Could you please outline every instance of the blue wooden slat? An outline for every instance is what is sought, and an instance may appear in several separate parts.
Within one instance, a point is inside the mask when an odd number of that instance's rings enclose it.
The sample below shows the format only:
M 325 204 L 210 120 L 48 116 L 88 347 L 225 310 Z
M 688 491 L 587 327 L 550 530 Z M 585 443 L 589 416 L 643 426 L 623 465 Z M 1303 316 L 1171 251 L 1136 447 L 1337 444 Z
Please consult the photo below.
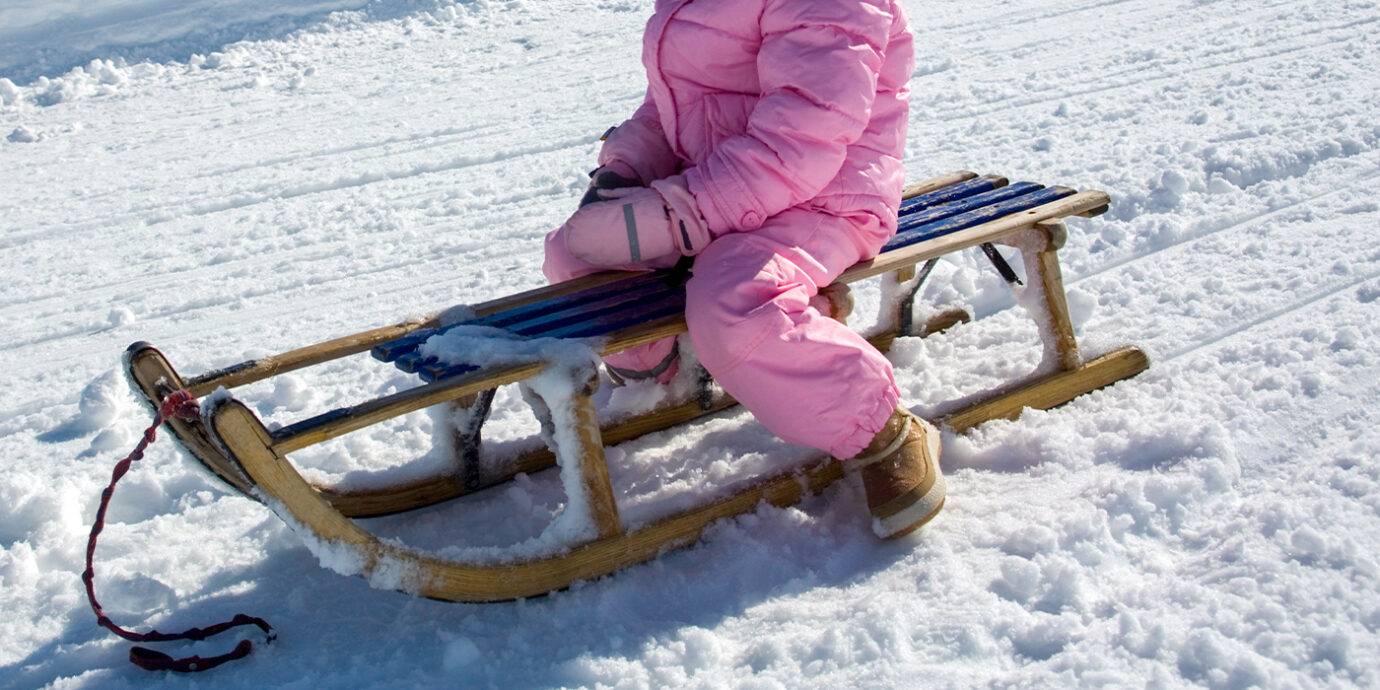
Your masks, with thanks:
M 641 305 L 636 310 L 609 314 L 542 333 L 542 337 L 559 338 L 574 338 L 597 337 L 628 327 L 654 320 L 671 314 L 682 313 L 685 308 L 684 291 L 668 294 L 661 302 Z
M 899 216 L 903 217 L 912 213 L 935 206 L 951 202 L 995 189 L 997 185 L 994 180 L 978 177 L 905 200 L 901 204 L 899 211 Z
M 1043 189 L 992 205 L 976 209 L 914 228 L 903 235 L 898 235 L 884 246 L 883 251 L 890 251 L 911 245 L 975 226 L 1003 216 L 1028 210 L 1074 194 L 1075 190 L 1063 187 L 1056 187 Z
M 576 330 L 567 335 L 560 337 L 579 338 L 589 338 L 607 335 L 618 331 L 673 315 L 683 315 L 685 311 L 685 304 L 683 293 L 677 300 L 654 307 L 645 312 L 612 321 L 587 324 L 583 324 Z
M 421 355 L 418 351 L 415 350 L 404 354 L 394 360 L 394 365 L 401 370 L 410 373 L 416 373 L 423 366 L 432 362 L 436 361 L 436 358 Z
M 518 335 L 526 337 L 546 337 L 549 333 L 573 324 L 579 323 L 608 314 L 617 314 L 636 310 L 639 306 L 659 303 L 674 294 L 683 293 L 683 286 L 664 285 L 659 290 L 611 297 L 596 303 L 589 304 L 521 322 L 506 329 Z
M 654 302 L 641 302 L 634 310 L 625 304 L 596 315 L 586 313 L 584 319 L 563 321 L 555 328 L 540 329 L 523 335 L 530 337 L 575 339 L 602 336 L 622 329 L 668 316 L 684 312 L 685 304 L 683 288 L 673 291 L 669 290 Z M 416 373 L 429 382 L 471 372 L 479 367 L 457 362 L 441 361 L 434 357 L 424 358 L 414 353 L 399 358 L 395 364 L 409 373 Z
M 328 426 L 337 420 L 347 418 L 357 413 L 354 407 L 348 407 L 334 409 L 322 414 L 299 422 L 276 429 L 270 434 L 274 439 L 291 438 L 309 432 L 314 429 Z
M 473 365 L 444 365 L 437 363 L 438 364 L 429 365 L 421 369 L 418 373 L 421 378 L 428 383 L 437 381 L 442 379 L 477 371 L 480 367 Z
M 439 329 L 425 329 L 376 346 L 370 350 L 375 359 L 387 362 L 414 351 L 431 336 L 441 333 L 456 325 L 476 325 L 502 327 L 510 323 L 559 310 L 577 308 L 583 304 L 615 294 L 624 294 L 640 290 L 657 289 L 667 278 L 660 272 L 648 272 L 610 283 L 516 307 L 483 317 Z
M 415 350 L 428 338 L 438 330 L 429 328 L 419 330 L 397 339 L 374 346 L 371 350 L 371 354 L 375 359 L 386 362 L 394 361 L 399 357 Z
M 904 234 L 918 227 L 979 208 L 992 205 L 1003 201 L 1035 192 L 1043 188 L 1042 185 L 1026 182 L 1020 182 L 918 212 L 901 219 L 898 225 L 898 235 Z
M 665 284 L 668 273 L 661 271 L 643 273 L 621 280 L 585 289 L 577 292 L 550 298 L 506 310 L 464 323 L 463 325 L 480 325 L 504 328 L 518 321 L 576 307 L 603 299 L 609 296 L 656 289 Z

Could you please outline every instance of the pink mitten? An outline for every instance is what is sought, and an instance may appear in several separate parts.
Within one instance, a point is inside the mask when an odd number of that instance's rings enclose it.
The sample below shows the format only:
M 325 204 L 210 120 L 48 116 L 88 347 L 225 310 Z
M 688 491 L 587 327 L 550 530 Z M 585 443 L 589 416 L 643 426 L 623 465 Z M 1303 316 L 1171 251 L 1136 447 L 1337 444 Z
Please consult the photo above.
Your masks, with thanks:
M 693 255 L 702 251 L 712 237 L 691 196 L 677 177 L 653 183 L 653 188 L 628 188 L 605 190 L 600 195 L 607 200 L 584 205 L 565 223 L 563 233 L 567 250 L 576 258 L 597 266 L 620 266 L 644 262 L 674 254 Z

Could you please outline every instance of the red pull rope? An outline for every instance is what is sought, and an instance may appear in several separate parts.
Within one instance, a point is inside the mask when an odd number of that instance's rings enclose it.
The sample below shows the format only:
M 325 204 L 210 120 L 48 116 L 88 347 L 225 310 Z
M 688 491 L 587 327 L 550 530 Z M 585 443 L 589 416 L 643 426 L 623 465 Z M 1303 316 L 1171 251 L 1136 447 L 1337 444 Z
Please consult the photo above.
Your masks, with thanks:
M 156 440 L 157 430 L 165 420 L 175 418 L 190 421 L 200 418 L 198 402 L 189 393 L 180 390 L 168 396 L 159 408 L 151 426 L 144 431 L 143 437 L 132 453 L 115 465 L 109 485 L 103 490 L 96 518 L 90 534 L 86 551 L 86 568 L 82 576 L 89 602 L 100 626 L 125 639 L 136 642 L 158 642 L 180 640 L 200 641 L 235 627 L 253 625 L 263 630 L 269 643 L 277 637 L 269 624 L 261 618 L 238 614 L 231 620 L 204 628 L 194 628 L 178 633 L 164 633 L 154 630 L 144 633 L 129 631 L 114 623 L 103 611 L 95 596 L 93 559 L 98 536 L 104 528 L 107 510 L 117 482 L 128 472 L 134 462 L 142 459 L 148 446 Z M 148 670 L 169 670 L 183 672 L 203 671 L 248 655 L 252 650 L 252 642 L 243 639 L 231 652 L 210 658 L 195 656 L 177 659 L 163 653 L 140 647 L 130 648 L 130 662 Z

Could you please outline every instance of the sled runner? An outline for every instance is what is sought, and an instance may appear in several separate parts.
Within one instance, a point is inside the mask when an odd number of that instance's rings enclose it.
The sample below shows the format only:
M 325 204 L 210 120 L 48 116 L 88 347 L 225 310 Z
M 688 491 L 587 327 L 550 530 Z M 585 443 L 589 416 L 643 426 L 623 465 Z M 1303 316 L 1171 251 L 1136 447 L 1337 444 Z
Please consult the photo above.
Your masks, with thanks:
M 764 500 L 780 507 L 793 504 L 844 476 L 844 463 L 829 458 L 754 482 L 734 494 L 629 531 L 622 522 L 603 453 L 606 447 L 736 405 L 707 381 L 696 398 L 601 426 L 592 397 L 598 386 L 598 357 L 685 332 L 683 275 L 663 270 L 651 273 L 603 273 L 506 297 L 413 322 L 381 328 L 184 379 L 154 346 L 137 342 L 126 351 L 126 368 L 133 384 L 154 407 L 178 390 L 197 398 L 364 351 L 419 376 L 418 386 L 269 430 L 248 407 L 225 393 L 204 403 L 200 420 L 169 419 L 167 425 L 196 459 L 233 488 L 267 503 L 308 539 L 355 555 L 359 574 L 380 585 L 423 596 L 460 601 L 495 601 L 542 594 L 631 565 L 694 542 L 710 522 L 752 510 Z M 1088 358 L 1079 349 L 1069 315 L 1056 254 L 1066 236 L 1063 218 L 1097 216 L 1109 206 L 1106 193 L 1025 183 L 960 171 L 906 187 L 898 232 L 879 256 L 848 269 L 836 285 L 883 276 L 884 316 L 869 341 L 885 351 L 897 336 L 917 336 L 967 318 L 956 314 L 916 329 L 910 322 L 913 296 L 939 257 L 966 248 L 982 248 L 1010 282 L 1019 281 L 993 244 L 1018 248 L 1034 298 L 1025 300 L 1041 330 L 1044 362 L 1030 378 L 987 393 L 933 422 L 961 432 L 990 419 L 1016 417 L 1024 407 L 1047 409 L 1140 372 L 1149 365 L 1144 353 L 1131 346 Z M 588 538 L 551 554 L 483 563 L 449 561 L 374 536 L 350 518 L 384 515 L 439 503 L 558 464 L 568 493 L 565 511 L 585 511 Z M 381 488 L 353 491 L 311 485 L 291 464 L 288 454 L 397 416 L 437 405 L 452 405 L 454 468 L 440 475 Z M 548 449 L 524 453 L 496 468 L 480 463 L 480 434 L 495 388 L 518 383 L 541 421 Z M 523 349 L 526 358 L 468 362 L 465 352 L 437 345 L 453 339 L 550 345 Z M 462 321 L 450 323 L 457 311 L 466 312 Z

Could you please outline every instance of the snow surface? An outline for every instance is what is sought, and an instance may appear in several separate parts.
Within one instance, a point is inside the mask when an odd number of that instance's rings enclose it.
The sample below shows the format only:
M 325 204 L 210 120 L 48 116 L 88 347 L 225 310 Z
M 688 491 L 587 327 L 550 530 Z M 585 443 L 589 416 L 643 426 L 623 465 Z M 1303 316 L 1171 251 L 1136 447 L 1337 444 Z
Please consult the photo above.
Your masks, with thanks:
M 249 612 L 277 625 L 278 642 L 196 679 L 143 672 L 126 662 L 127 644 L 95 626 L 78 579 L 100 488 L 150 419 L 116 372 L 125 345 L 148 339 L 190 374 L 540 284 L 540 238 L 574 208 L 603 131 L 633 110 L 643 91 L 638 39 L 652 0 L 475 0 L 471 2 L 19 0 L 0 9 L 0 512 L 0 687 L 400 687 L 908 687 L 998 685 L 1359 687 L 1380 685 L 1380 333 L 1379 7 L 1370 0 L 1012 0 L 1004 3 L 908 2 L 920 47 L 907 156 L 912 179 L 963 168 L 1110 192 L 1111 213 L 1073 224 L 1062 262 L 1083 346 L 1095 352 L 1133 341 L 1152 355 L 1149 372 L 1063 407 L 944 438 L 950 502 L 932 525 L 894 544 L 872 538 L 859 485 L 849 479 L 793 509 L 766 509 L 714 526 L 700 545 L 548 597 L 497 605 L 446 604 L 379 590 L 330 570 L 264 505 L 225 492 L 165 439 L 121 482 L 97 556 L 97 588 L 108 611 L 126 627 L 176 630 Z M 944 260 L 925 291 L 930 304 L 968 304 L 980 318 L 941 337 L 900 340 L 891 354 L 908 405 L 927 415 L 1039 365 L 1035 326 L 976 252 Z M 675 508 L 755 470 L 805 459 L 738 411 L 610 449 L 611 472 L 633 521 Z M 541 534 L 564 502 L 558 472 L 545 472 L 443 507 L 367 523 L 377 533 L 431 550 L 518 543 Z M 418 412 L 295 455 L 310 479 L 350 484 L 425 475 L 441 462 L 430 449 L 433 416 Z M 409 376 L 359 356 L 235 391 L 276 425 L 414 384 Z M 519 394 L 503 391 L 485 432 L 494 452 L 530 441 L 534 424 Z M 229 640 L 159 647 L 179 655 L 228 650 Z M 880 302 L 875 284 L 859 291 L 862 306 Z

